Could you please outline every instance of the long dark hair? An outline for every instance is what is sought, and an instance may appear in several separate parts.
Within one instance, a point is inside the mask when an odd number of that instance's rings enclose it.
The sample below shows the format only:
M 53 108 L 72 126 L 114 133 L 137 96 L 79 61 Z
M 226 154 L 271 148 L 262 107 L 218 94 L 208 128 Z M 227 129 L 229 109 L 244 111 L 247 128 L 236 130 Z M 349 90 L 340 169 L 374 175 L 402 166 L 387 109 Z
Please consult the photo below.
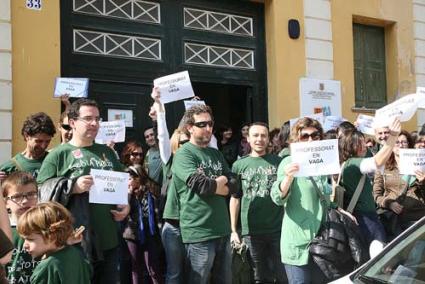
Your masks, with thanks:
M 385 165 L 385 167 L 386 169 L 391 171 L 395 169 L 397 166 L 394 152 L 393 152 L 387 161 Z M 402 135 L 406 137 L 408 144 L 408 148 L 413 148 L 414 146 L 414 141 L 412 137 L 409 132 L 405 130 L 401 130 L 400 135 L 399 133 L 398 137 L 402 136 Z
M 141 144 L 135 140 L 129 140 L 125 145 L 121 153 L 121 163 L 125 165 L 125 166 L 129 166 L 132 165 L 130 160 L 130 156 L 132 152 L 136 150 L 138 148 L 142 148 Z M 143 155 L 141 163 L 143 163 L 144 157 L 144 155 Z
M 358 157 L 358 152 L 359 154 L 360 147 L 366 147 L 364 140 L 364 136 L 361 132 L 357 130 L 354 130 L 341 136 L 338 143 L 339 145 L 340 163 L 347 161 L 350 158 L 354 157 Z M 365 145 L 360 145 L 363 143 Z

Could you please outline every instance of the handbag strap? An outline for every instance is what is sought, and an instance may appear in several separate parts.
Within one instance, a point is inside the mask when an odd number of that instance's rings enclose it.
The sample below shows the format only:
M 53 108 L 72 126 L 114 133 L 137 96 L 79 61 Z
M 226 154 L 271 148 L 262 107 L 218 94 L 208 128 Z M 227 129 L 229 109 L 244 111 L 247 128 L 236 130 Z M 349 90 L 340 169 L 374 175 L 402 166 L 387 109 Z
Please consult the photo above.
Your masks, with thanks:
M 344 161 L 341 166 L 341 169 L 339 174 L 338 177 L 336 184 L 337 185 L 341 184 L 340 183 L 341 178 L 343 170 L 345 163 L 345 161 Z
M 323 194 L 320 190 L 316 182 L 313 177 L 310 176 L 309 178 L 313 185 L 319 197 L 319 200 L 324 204 L 322 205 L 326 205 L 326 200 Z
M 366 175 L 364 174 L 363 174 L 352 197 L 349 204 L 347 208 L 348 213 L 352 213 L 357 203 L 364 185 L 366 179 Z

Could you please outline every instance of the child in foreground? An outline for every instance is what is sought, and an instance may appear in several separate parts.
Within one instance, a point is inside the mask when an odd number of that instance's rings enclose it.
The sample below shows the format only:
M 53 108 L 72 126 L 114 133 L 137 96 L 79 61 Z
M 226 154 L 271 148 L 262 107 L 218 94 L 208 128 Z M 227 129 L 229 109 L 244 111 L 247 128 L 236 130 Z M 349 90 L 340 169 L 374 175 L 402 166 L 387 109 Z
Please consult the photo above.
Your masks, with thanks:
M 18 232 L 24 240 L 24 248 L 34 258 L 41 257 L 41 260 L 33 272 L 30 280 L 32 284 L 42 283 L 51 284 L 73 284 L 77 283 L 81 284 L 90 283 L 90 277 L 91 269 L 88 262 L 77 248 L 67 245 L 67 241 L 72 237 L 74 232 L 72 224 L 72 218 L 68 210 L 60 204 L 56 202 L 41 203 L 25 212 L 18 221 Z

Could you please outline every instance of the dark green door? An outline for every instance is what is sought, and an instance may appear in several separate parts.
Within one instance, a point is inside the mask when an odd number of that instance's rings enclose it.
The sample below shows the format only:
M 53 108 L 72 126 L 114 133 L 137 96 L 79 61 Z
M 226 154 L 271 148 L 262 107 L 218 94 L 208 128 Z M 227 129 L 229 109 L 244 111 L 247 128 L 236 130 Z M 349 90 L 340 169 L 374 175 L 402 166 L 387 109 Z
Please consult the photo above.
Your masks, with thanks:
M 136 139 L 142 140 L 142 129 L 150 124 L 148 110 L 151 103 L 150 94 L 153 79 L 165 75 L 184 70 L 189 70 L 195 93 L 211 105 L 217 119 L 225 121 L 237 128 L 241 122 L 257 120 L 267 121 L 267 96 L 264 33 L 264 4 L 235 0 L 216 0 L 212 1 L 178 0 L 147 1 L 133 0 L 61 0 L 61 34 L 62 76 L 90 78 L 89 96 L 96 99 L 101 105 L 103 119 L 107 119 L 108 109 L 120 107 L 134 112 L 135 125 L 126 131 Z M 168 123 L 170 132 L 176 127 L 184 110 L 182 101 L 166 105 Z
M 380 27 L 363 25 L 359 24 L 353 24 L 354 56 L 355 80 L 355 99 L 356 107 L 363 107 L 376 109 L 385 105 L 387 101 L 386 86 L 385 44 L 385 33 L 384 28 Z

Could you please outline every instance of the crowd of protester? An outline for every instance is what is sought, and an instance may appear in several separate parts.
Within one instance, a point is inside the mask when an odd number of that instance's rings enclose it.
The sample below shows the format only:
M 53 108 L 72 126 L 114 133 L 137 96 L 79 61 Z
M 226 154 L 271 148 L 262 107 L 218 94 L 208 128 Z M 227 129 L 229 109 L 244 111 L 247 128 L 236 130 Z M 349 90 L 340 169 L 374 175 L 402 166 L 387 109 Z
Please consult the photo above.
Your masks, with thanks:
M 319 232 L 328 208 L 334 208 L 359 230 L 362 247 L 356 249 L 367 252 L 372 242 L 383 246 L 425 214 L 425 172 L 417 170 L 415 175 L 401 175 L 399 171 L 399 149 L 425 148 L 425 129 L 411 133 L 402 129 L 398 118 L 375 128 L 375 137 L 364 135 L 352 123 L 345 121 L 337 128 L 325 132 L 319 121 L 307 117 L 301 118 L 291 127 L 289 120 L 271 131 L 264 122 L 242 123 L 239 130 L 226 125 L 215 126 L 211 107 L 196 104 L 184 113 L 178 128 L 170 136 L 166 123 L 166 114 L 158 88 L 153 88 L 152 93 L 153 105 L 148 113 L 153 125 L 143 131 L 147 149 L 139 141 L 128 140 L 119 154 L 114 150 L 114 142 L 107 145 L 94 143 L 101 119 L 97 103 L 89 99 L 79 99 L 70 104 L 66 95 L 62 98 L 65 108 L 57 125 L 43 112 L 32 114 L 23 122 L 22 135 L 27 147 L 0 167 L 1 194 L 0 203 L 0 265 L 0 283 L 276 283 L 325 283 L 333 279 L 310 256 L 309 246 Z M 319 175 L 308 177 L 296 176 L 301 166 L 291 158 L 290 144 L 301 142 L 310 143 L 325 139 L 338 139 L 341 173 L 335 176 Z M 90 203 L 89 192 L 94 182 L 90 169 L 127 172 L 129 176 L 128 191 L 128 206 Z M 61 144 L 47 150 L 55 132 L 60 132 Z M 336 201 L 336 186 L 342 186 L 345 191 L 342 201 Z M 348 210 L 353 196 L 359 187 L 360 193 L 357 202 Z

